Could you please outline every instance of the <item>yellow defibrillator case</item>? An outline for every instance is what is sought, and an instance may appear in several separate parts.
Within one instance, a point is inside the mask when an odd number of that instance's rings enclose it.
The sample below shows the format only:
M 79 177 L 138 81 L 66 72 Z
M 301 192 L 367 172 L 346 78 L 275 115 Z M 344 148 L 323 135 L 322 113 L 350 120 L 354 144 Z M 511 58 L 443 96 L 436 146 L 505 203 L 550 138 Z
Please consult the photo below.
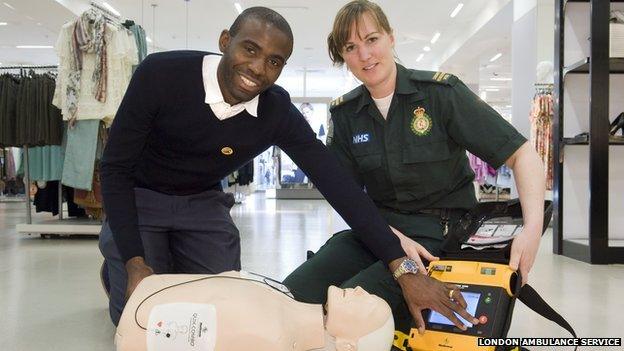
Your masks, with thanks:
M 429 265 L 428 270 L 430 276 L 444 282 L 455 284 L 460 288 L 463 297 L 467 304 L 467 312 L 479 319 L 480 323 L 476 325 L 472 324 L 458 316 L 468 328 L 465 332 L 458 328 L 448 319 L 439 313 L 431 310 L 427 311 L 424 316 L 426 325 L 424 335 L 419 335 L 417 329 L 411 329 L 408 344 L 413 351 L 493 351 L 495 347 L 478 347 L 477 339 L 481 337 L 498 337 L 506 333 L 509 328 L 514 301 L 514 297 L 520 286 L 520 281 L 517 274 L 506 265 L 493 263 L 469 261 L 443 261 L 435 261 Z
M 496 202 L 480 203 L 462 217 L 451 229 L 442 245 L 440 254 L 441 260 L 432 262 L 428 266 L 428 273 L 432 278 L 459 286 L 463 297 L 467 303 L 467 312 L 480 320 L 479 324 L 473 325 L 456 314 L 459 319 L 468 327 L 466 331 L 459 329 L 449 320 L 438 312 L 427 310 L 422 313 L 426 324 L 423 336 L 413 327 L 407 335 L 399 331 L 395 332 L 394 347 L 404 351 L 497 351 L 510 349 L 493 346 L 479 346 L 478 338 L 505 338 L 510 326 L 516 298 L 520 299 L 526 306 L 563 327 L 576 337 L 575 333 L 569 323 L 546 303 L 530 285 L 521 286 L 521 276 L 508 266 L 511 249 L 511 241 L 501 249 L 475 249 L 466 243 L 470 243 L 469 238 L 485 225 L 493 220 L 497 223 L 506 225 L 511 224 L 522 225 L 522 208 L 517 198 L 506 202 Z M 546 201 L 544 205 L 544 220 L 542 234 L 546 230 L 552 215 L 552 201 Z

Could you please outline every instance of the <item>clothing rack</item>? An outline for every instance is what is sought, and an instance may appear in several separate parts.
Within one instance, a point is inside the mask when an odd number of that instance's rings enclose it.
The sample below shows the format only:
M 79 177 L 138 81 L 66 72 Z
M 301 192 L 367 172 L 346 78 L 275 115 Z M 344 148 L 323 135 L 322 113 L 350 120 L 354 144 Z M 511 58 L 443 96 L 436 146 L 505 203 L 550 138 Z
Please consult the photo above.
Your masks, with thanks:
M 24 152 L 24 156 L 23 160 L 24 164 L 24 178 L 25 188 L 27 224 L 32 224 L 32 218 L 31 209 L 32 211 L 30 196 L 30 187 L 29 166 L 28 149 L 28 145 L 24 145 L 23 148 Z M 26 70 L 38 70 L 42 69 L 49 70 L 54 70 L 58 69 L 58 65 L 16 65 L 14 66 L 6 66 L 0 67 L 0 70 L 19 70 L 20 74 L 20 77 L 26 77 Z M 62 194 L 59 190 L 59 206 L 60 204 L 59 216 L 62 220 Z M 62 187 L 60 183 L 59 181 L 59 187 Z
M 77 234 L 98 235 L 100 230 L 100 225 L 86 224 L 87 225 L 79 224 L 65 224 L 63 220 L 63 208 L 62 185 L 59 180 L 59 216 L 58 220 L 42 224 L 32 224 L 32 206 L 30 198 L 30 183 L 29 170 L 28 145 L 23 145 L 24 155 L 24 178 L 25 186 L 27 223 L 23 224 L 18 224 L 16 227 L 18 233 L 38 233 L 42 236 L 48 236 L 52 234 Z M 19 70 L 20 76 L 24 78 L 29 70 L 54 70 L 58 69 L 58 65 L 15 65 L 13 66 L 6 66 L 0 67 L 0 70 Z
M 113 13 L 98 3 L 94 1 L 91 1 L 90 4 L 91 8 L 96 10 L 103 14 L 105 18 L 109 20 L 118 24 L 121 22 L 121 16 L 118 15 Z

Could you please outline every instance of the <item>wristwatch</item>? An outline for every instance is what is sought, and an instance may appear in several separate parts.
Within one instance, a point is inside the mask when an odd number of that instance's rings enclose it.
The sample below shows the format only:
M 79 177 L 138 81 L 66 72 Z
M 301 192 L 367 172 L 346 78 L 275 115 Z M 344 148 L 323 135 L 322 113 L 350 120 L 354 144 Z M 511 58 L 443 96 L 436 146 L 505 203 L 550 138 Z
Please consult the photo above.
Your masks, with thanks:
M 411 259 L 407 258 L 401 262 L 401 263 L 397 269 L 393 272 L 393 276 L 395 280 L 399 280 L 397 279 L 404 274 L 409 273 L 414 274 L 418 273 L 418 267 L 415 261 Z

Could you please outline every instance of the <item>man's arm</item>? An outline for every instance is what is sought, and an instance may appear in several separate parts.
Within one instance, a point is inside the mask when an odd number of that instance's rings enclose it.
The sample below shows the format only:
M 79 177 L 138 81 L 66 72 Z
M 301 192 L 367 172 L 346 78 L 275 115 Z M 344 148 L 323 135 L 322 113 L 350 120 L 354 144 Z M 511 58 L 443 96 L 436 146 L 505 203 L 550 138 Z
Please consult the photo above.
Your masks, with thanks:
M 148 57 L 137 69 L 133 76 L 112 124 L 108 140 L 101 163 L 101 174 L 103 202 L 108 221 L 115 241 L 129 274 L 129 289 L 152 271 L 144 263 L 144 251 L 138 228 L 138 223 L 134 189 L 135 183 L 133 173 L 138 160 L 144 148 L 146 140 L 151 128 L 153 116 L 157 113 L 155 86 L 153 82 L 153 60 Z

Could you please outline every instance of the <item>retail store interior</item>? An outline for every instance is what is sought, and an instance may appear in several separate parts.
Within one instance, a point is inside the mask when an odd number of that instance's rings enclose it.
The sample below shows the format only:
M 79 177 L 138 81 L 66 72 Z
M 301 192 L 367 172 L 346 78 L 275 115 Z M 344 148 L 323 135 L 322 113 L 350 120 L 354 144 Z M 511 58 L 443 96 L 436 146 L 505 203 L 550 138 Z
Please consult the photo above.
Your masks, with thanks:
M 111 323 L 107 296 L 101 280 L 102 256 L 97 243 L 105 215 L 99 181 L 99 163 L 110 126 L 135 66 L 148 54 L 173 50 L 197 50 L 219 53 L 218 37 L 247 7 L 264 6 L 281 13 L 293 29 L 294 48 L 276 84 L 284 88 L 321 142 L 326 143 L 331 130 L 330 104 L 362 83 L 346 68 L 333 65 L 328 55 L 327 40 L 335 15 L 347 1 L 315 0 L 0 0 L 0 269 L 0 350 L 114 350 L 115 325 Z M 620 1 L 524 0 L 376 0 L 388 17 L 393 30 L 395 59 L 409 69 L 453 74 L 527 139 L 543 162 L 547 201 L 554 211 L 541 242 L 528 282 L 571 324 L 579 337 L 623 338 L 624 242 L 624 85 L 624 3 Z M 350 228 L 296 163 L 277 147 L 271 147 L 221 181 L 224 190 L 235 196 L 231 216 L 240 233 L 241 269 L 281 281 L 306 260 L 308 250 L 315 252 L 336 232 Z M 91 127 L 94 143 L 67 152 L 68 143 L 78 143 L 66 133 L 71 105 L 55 108 L 63 98 L 54 93 L 54 83 L 60 84 L 71 40 L 66 31 L 85 11 L 97 11 L 122 31 L 132 33 L 107 54 L 129 72 L 124 78 L 109 75 L 105 113 Z M 508 166 L 495 169 L 471 153 L 467 157 L 475 175 L 474 188 L 479 202 L 513 200 L 520 195 Z M 517 302 L 508 337 L 570 338 L 567 331 Z M 17 86 L 27 82 L 40 91 L 34 102 Z M 581 350 L 614 350 L 623 348 L 585 347 Z M 11 114 L 16 125 L 6 122 Z M 552 348 L 529 347 L 532 351 Z

